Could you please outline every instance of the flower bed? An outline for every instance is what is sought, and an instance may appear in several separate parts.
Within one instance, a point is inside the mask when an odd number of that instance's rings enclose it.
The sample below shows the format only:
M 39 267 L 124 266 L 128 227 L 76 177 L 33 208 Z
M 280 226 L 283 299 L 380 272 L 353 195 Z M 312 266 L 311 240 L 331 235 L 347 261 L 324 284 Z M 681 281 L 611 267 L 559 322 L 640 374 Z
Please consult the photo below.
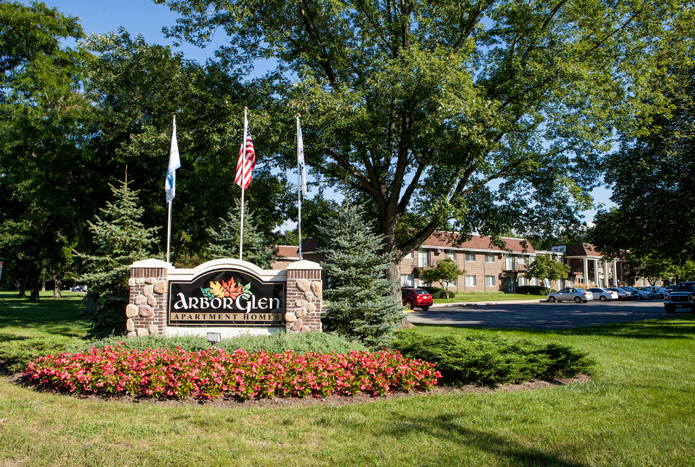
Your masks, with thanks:
M 298 355 L 291 351 L 277 354 L 251 353 L 241 350 L 230 353 L 214 348 L 191 353 L 180 349 L 129 350 L 122 346 L 99 349 L 93 348 L 84 353 L 50 355 L 31 362 L 25 372 L 31 382 L 42 388 L 87 394 L 125 394 L 134 396 L 213 399 L 220 396 L 237 398 L 244 400 L 251 398 L 326 396 L 334 394 L 349 395 L 362 392 L 373 395 L 381 395 L 394 391 L 429 390 L 441 376 L 432 363 L 404 358 L 399 352 L 352 352 L 348 354 L 327 354 L 309 353 Z

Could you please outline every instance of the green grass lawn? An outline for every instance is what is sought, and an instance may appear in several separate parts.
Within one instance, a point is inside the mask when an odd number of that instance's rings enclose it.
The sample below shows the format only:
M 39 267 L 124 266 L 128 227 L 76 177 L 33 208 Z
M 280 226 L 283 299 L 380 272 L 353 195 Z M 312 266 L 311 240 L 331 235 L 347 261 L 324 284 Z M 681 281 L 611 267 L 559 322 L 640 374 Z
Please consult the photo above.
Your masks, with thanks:
M 597 362 L 592 381 L 531 391 L 418 396 L 337 407 L 326 405 L 269 409 L 253 408 L 235 409 L 209 404 L 194 404 L 109 401 L 35 392 L 4 378 L 0 380 L 0 465 L 73 465 L 116 466 L 167 465 L 313 466 L 392 465 L 417 466 L 695 466 L 695 316 L 681 315 L 663 320 L 560 331 L 504 331 L 421 326 L 408 332 L 445 334 L 482 332 L 525 338 L 539 342 L 558 341 L 588 352 Z M 71 299 L 30 305 L 0 294 L 0 331 L 3 336 L 82 336 L 86 330 L 81 301 Z
M 445 299 L 434 299 L 434 304 L 447 303 L 481 302 L 494 302 L 514 300 L 544 300 L 545 296 L 540 295 L 518 294 L 503 294 L 505 293 L 496 294 L 460 293 L 457 293 L 455 298 Z

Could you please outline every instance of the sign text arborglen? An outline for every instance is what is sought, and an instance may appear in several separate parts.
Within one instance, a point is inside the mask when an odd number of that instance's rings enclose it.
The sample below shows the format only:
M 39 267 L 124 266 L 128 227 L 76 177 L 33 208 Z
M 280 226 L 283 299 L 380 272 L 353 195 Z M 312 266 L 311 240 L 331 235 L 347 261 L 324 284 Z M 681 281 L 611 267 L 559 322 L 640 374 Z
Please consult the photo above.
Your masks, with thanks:
M 283 326 L 285 307 L 285 282 L 263 282 L 245 272 L 233 270 L 218 270 L 187 281 L 170 281 L 169 288 L 168 325 L 177 325 L 258 326 Z

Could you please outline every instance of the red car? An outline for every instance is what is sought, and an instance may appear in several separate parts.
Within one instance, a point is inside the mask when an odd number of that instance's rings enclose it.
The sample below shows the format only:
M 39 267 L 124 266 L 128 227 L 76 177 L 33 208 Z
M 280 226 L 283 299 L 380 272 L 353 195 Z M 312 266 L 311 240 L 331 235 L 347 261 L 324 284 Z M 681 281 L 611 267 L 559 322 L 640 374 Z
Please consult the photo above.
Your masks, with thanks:
M 432 295 L 424 289 L 410 288 L 402 288 L 402 295 L 403 305 L 408 307 L 410 309 L 417 307 L 421 308 L 426 312 L 433 303 Z

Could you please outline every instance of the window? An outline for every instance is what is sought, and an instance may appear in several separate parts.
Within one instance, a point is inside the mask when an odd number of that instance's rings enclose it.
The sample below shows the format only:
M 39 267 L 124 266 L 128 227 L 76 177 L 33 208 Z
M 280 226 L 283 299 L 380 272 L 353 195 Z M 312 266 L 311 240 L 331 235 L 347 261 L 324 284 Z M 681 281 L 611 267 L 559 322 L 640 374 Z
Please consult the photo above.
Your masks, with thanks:
M 476 276 L 474 275 L 466 275 L 466 286 L 476 286 Z
M 495 255 L 489 253 L 485 255 L 485 262 L 488 263 L 494 263 L 495 261 Z
M 430 265 L 430 252 L 427 250 L 420 249 L 419 251 L 418 249 L 418 267 L 429 267 Z
M 487 276 L 485 276 L 485 284 L 488 288 L 489 287 L 495 286 L 495 276 L 489 275 Z
M 468 253 L 468 251 L 465 255 L 465 261 L 470 262 L 475 262 L 476 260 L 476 254 L 474 253 Z
M 525 286 L 526 284 L 526 278 L 522 276 L 518 278 L 518 285 L 521 286 Z
M 509 255 L 507 255 L 506 258 L 506 264 L 505 269 L 508 270 L 512 271 L 515 270 L 515 264 L 514 257 Z
M 402 287 L 413 287 L 414 283 L 414 275 L 412 274 L 402 274 L 400 277 L 400 282 Z
M 531 278 L 530 281 L 530 285 L 534 286 L 538 285 L 536 283 L 536 278 Z
M 414 259 L 414 255 L 412 251 L 411 252 L 407 254 L 404 258 L 405 259 Z
M 456 252 L 453 250 L 447 250 L 446 252 L 447 258 L 451 259 L 452 261 L 456 262 Z
M 525 258 L 524 256 L 521 256 L 517 257 L 517 264 L 525 264 Z

